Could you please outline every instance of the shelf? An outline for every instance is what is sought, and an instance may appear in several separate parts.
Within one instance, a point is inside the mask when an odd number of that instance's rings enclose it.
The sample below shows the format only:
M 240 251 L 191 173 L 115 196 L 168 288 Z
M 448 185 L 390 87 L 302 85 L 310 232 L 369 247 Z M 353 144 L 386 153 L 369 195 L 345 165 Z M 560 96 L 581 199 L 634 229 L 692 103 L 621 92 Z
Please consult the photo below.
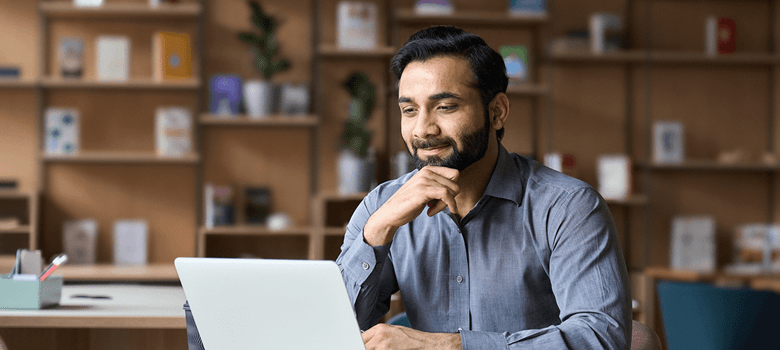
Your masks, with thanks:
M 669 52 L 658 51 L 650 53 L 650 62 L 657 64 L 694 64 L 699 65 L 703 64 L 724 65 L 772 65 L 780 62 L 775 55 L 759 53 L 734 53 L 725 55 L 709 56 L 701 52 Z
M 78 281 L 97 281 L 104 282 L 119 281 L 156 282 L 178 281 L 178 275 L 173 264 L 153 264 L 138 266 L 117 266 L 108 264 L 86 265 L 64 265 L 57 269 L 55 273 L 63 275 L 65 281 L 69 282 Z
M 27 234 L 31 233 L 31 226 L 27 225 L 19 225 L 19 226 L 12 228 L 8 229 L 4 229 L 0 226 L 0 235 L 3 234 Z
M 27 199 L 31 197 L 32 195 L 31 193 L 17 190 L 0 190 L 0 199 Z
M 341 228 L 335 227 L 329 227 L 324 229 L 323 234 L 326 236 L 337 236 L 342 237 L 344 236 L 346 232 L 346 228 L 344 227 L 339 227 Z
M 40 12 L 48 18 L 89 18 L 100 19 L 98 18 L 111 19 L 125 17 L 144 17 L 157 18 L 180 17 L 189 17 L 194 18 L 201 14 L 202 9 L 199 3 L 162 4 L 154 8 L 145 3 L 106 3 L 98 7 L 79 7 L 70 2 L 39 1 L 39 6 Z
M 758 163 L 725 164 L 714 161 L 688 161 L 678 164 L 650 163 L 639 163 L 638 166 L 649 170 L 660 171 L 735 171 L 758 172 L 772 172 L 780 169 L 777 165 Z
M 200 227 L 200 233 L 204 235 L 235 235 L 254 236 L 277 235 L 285 236 L 288 235 L 309 235 L 312 230 L 305 228 L 294 228 L 282 230 L 272 230 L 264 226 L 260 225 L 255 226 L 251 225 L 237 225 L 235 226 L 216 226 L 212 229 L 208 229 L 204 227 Z
M 261 119 L 253 119 L 246 115 L 242 115 L 232 116 L 228 118 L 210 114 L 202 114 L 200 120 L 201 124 L 207 126 L 246 126 L 269 127 L 316 127 L 319 123 L 319 119 L 314 115 L 273 115 L 267 116 Z
M 457 26 L 470 25 L 511 26 L 536 26 L 544 24 L 548 22 L 549 18 L 546 14 L 537 16 L 517 16 L 504 12 L 495 11 L 491 12 L 481 12 L 477 11 L 471 12 L 456 12 L 451 15 L 423 15 L 415 13 L 413 9 L 400 9 L 395 12 L 395 17 L 401 24 L 444 25 L 453 25 Z
M 549 89 L 544 86 L 532 84 L 527 84 L 525 85 L 508 86 L 506 94 L 509 96 L 543 96 L 549 94 Z
M 2 78 L 0 78 L 0 89 L 17 89 L 15 88 L 24 89 L 29 89 L 36 88 L 38 85 L 37 81 L 29 79 Z
M 369 193 L 341 194 L 337 192 L 323 192 L 318 194 L 317 195 L 318 199 L 324 201 L 358 201 L 362 200 Z
M 136 163 L 155 164 L 195 164 L 200 161 L 200 157 L 196 154 L 192 153 L 181 157 L 161 156 L 153 152 L 119 152 L 97 151 L 86 151 L 71 155 L 50 155 L 46 154 L 42 156 L 45 162 L 76 163 L 94 163 L 117 164 L 132 164 Z
M 616 63 L 620 64 L 627 63 L 640 63 L 644 61 L 646 56 L 646 52 L 641 50 L 626 50 L 596 54 L 586 51 L 576 50 L 578 51 L 564 52 L 553 52 L 549 54 L 549 59 L 558 63 Z
M 624 206 L 639 206 L 647 204 L 648 198 L 644 195 L 634 195 L 624 199 L 606 199 L 607 204 L 617 205 Z
M 69 88 L 75 89 L 88 88 L 98 88 L 102 89 L 106 88 L 115 89 L 150 89 L 173 90 L 195 90 L 200 88 L 201 84 L 199 79 L 190 79 L 174 80 L 162 82 L 149 78 L 132 78 L 126 81 L 100 81 L 89 79 L 66 79 L 54 77 L 48 77 L 42 80 L 41 85 L 45 88 L 60 88 L 64 89 Z
M 320 45 L 318 49 L 318 54 L 323 57 L 342 58 L 356 57 L 375 58 L 388 58 L 394 56 L 397 52 L 397 48 L 386 46 L 379 47 L 370 50 L 348 49 L 340 49 L 337 45 Z

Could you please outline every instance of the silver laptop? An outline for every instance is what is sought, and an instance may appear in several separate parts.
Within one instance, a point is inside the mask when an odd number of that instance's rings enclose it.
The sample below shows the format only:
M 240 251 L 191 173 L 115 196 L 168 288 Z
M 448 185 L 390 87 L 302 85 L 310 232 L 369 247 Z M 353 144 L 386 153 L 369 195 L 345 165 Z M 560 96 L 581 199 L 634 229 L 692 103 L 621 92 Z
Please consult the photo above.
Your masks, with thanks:
M 307 350 L 316 349 L 365 350 L 359 328 L 338 266 L 331 261 L 200 258 L 176 258 L 175 266 L 204 346 L 206 350 L 232 349 Z

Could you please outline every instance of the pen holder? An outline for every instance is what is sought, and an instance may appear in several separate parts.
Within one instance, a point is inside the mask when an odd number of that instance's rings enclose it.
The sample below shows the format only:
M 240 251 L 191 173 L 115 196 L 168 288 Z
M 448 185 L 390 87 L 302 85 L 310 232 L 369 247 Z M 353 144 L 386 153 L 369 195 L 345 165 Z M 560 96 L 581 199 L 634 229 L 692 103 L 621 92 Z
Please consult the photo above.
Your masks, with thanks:
M 15 280 L 9 275 L 2 275 L 0 278 L 0 309 L 39 309 L 57 305 L 59 304 L 61 296 L 63 283 L 63 277 L 60 275 L 53 275 L 48 277 L 45 281 L 33 280 Z

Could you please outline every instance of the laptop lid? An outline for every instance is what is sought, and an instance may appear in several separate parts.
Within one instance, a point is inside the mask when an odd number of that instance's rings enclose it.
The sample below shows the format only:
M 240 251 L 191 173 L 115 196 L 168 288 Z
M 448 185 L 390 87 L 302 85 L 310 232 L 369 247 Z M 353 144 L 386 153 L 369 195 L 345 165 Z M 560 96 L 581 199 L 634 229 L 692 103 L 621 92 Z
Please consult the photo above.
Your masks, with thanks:
M 338 266 L 332 261 L 204 258 L 180 258 L 175 259 L 175 266 L 204 346 L 206 350 L 233 349 L 267 349 L 304 350 L 316 349 L 365 350 L 356 319 Z

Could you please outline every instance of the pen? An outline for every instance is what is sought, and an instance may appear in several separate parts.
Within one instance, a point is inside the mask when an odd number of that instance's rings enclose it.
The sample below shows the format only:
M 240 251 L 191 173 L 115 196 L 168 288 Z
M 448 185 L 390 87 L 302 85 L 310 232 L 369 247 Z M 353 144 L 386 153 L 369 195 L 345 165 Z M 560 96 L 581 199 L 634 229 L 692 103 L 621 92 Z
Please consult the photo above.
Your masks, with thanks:
M 61 254 L 53 259 L 53 261 L 47 267 L 40 275 L 39 280 L 42 281 L 46 280 L 57 268 L 57 267 L 68 260 L 67 255 L 63 254 Z

